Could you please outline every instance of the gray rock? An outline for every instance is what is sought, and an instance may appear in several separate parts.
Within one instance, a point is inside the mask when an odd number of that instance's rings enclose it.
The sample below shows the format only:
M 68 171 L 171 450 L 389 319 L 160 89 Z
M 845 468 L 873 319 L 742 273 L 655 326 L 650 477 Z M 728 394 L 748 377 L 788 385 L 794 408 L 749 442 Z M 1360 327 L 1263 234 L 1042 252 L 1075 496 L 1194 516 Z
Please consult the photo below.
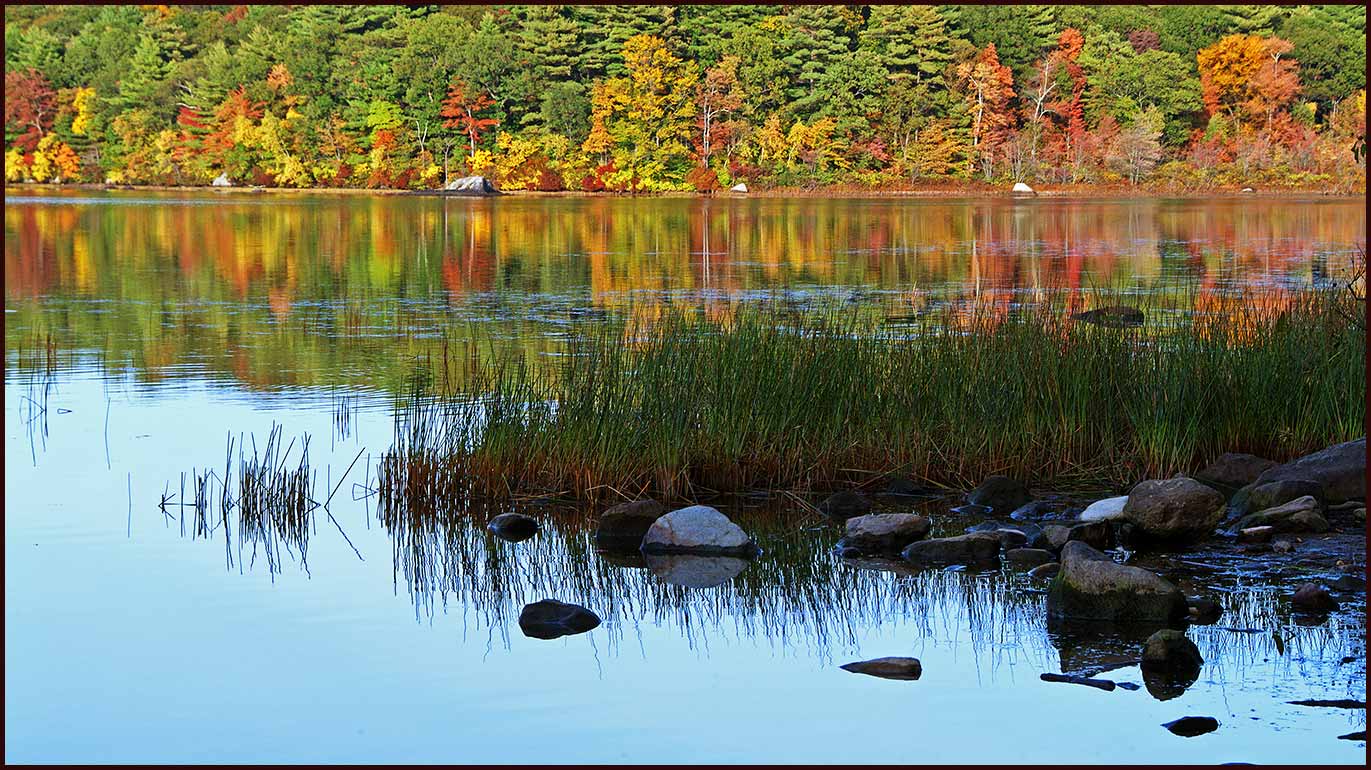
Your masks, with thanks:
M 1069 542 L 1071 533 L 1071 528 L 1063 525 L 1052 524 L 1042 527 L 1044 537 L 1050 549 L 1059 551 Z
M 901 554 L 906 561 L 923 566 L 957 564 L 976 566 L 993 566 L 999 563 L 1000 542 L 998 537 L 991 533 L 975 533 L 953 537 L 933 539 L 916 542 L 906 547 Z
M 1273 540 L 1270 545 L 1272 552 L 1283 554 L 1289 553 L 1295 550 L 1295 543 L 1291 540 L 1282 538 L 1282 539 Z
M 1017 508 L 1010 513 L 1009 517 L 1016 521 L 1040 521 L 1046 519 L 1058 518 L 1060 512 L 1054 503 L 1044 500 L 1036 500 L 1027 503 Z
M 1136 308 L 1125 306 L 1107 306 L 1071 315 L 1072 319 L 1110 328 L 1120 328 L 1140 326 L 1144 323 L 1145 317 L 1143 311 Z
M 1364 499 L 1366 495 L 1366 438 L 1355 440 L 1332 446 L 1285 464 L 1266 470 L 1253 483 L 1258 484 L 1288 480 L 1308 480 L 1317 483 L 1322 491 L 1321 500 L 1330 505 L 1353 499 Z
M 818 510 L 826 516 L 837 519 L 846 519 L 863 515 L 869 512 L 872 506 L 872 502 L 860 493 L 853 490 L 844 490 L 830 496 L 818 505 Z
M 1161 725 L 1174 734 L 1185 737 L 1193 737 L 1215 731 L 1220 724 L 1215 718 L 1200 716 L 1186 716 L 1181 718 Z
M 1171 629 L 1162 629 L 1151 635 L 1145 643 L 1141 663 L 1143 669 L 1178 672 L 1194 672 L 1199 670 L 1203 663 L 1203 659 L 1196 645 L 1188 639 L 1183 631 Z
M 1339 605 L 1324 588 L 1311 583 L 1307 583 L 1298 587 L 1292 598 L 1292 603 L 1295 609 L 1316 612 L 1326 612 L 1338 609 Z
M 529 539 L 537 533 L 539 526 L 537 520 L 525 515 L 517 513 L 505 513 L 492 518 L 488 523 L 487 528 L 499 538 L 512 542 L 518 542 Z
M 547 599 L 524 606 L 518 620 L 521 631 L 528 637 L 540 639 L 552 639 L 586 632 L 600 625 L 600 617 L 582 606 Z
M 1253 482 L 1264 472 L 1277 466 L 1277 462 L 1249 454 L 1235 453 L 1226 453 L 1215 459 L 1211 464 L 1194 475 L 1194 479 L 1213 488 L 1226 495 L 1230 495 Z
M 731 192 L 746 193 L 749 191 L 747 185 L 741 182 L 730 188 Z
M 710 588 L 725 584 L 743 572 L 750 562 L 744 558 L 725 556 L 707 556 L 687 554 L 644 553 L 646 566 L 661 582 L 693 588 Z
M 486 178 L 482 176 L 468 176 L 452 180 L 445 186 L 445 190 L 472 194 L 489 195 L 499 194 L 499 190 Z
M 1256 544 L 1269 543 L 1277 531 L 1275 527 L 1271 526 L 1253 526 L 1255 527 L 1240 528 L 1237 534 L 1237 542 L 1243 544 L 1252 543 Z
M 921 678 L 921 664 L 918 659 L 907 657 L 883 657 L 876 659 L 845 664 L 841 666 L 842 670 L 888 679 L 912 681 Z
M 967 495 L 967 503 L 988 507 L 995 515 L 1006 515 L 1028 503 L 1031 497 L 1027 488 L 1022 482 L 999 475 L 993 475 L 988 477 L 976 488 Z
M 1079 517 L 1082 522 L 1091 522 L 1108 520 L 1122 517 L 1124 507 L 1130 497 L 1125 495 L 1098 500 L 1086 507 Z
M 1053 562 L 1055 557 L 1050 551 L 1030 548 L 1016 548 L 1005 552 L 1005 559 L 1013 566 L 1023 569 L 1032 569 Z
M 1170 479 L 1144 481 L 1133 487 L 1123 511 L 1123 518 L 1133 525 L 1136 534 L 1146 539 L 1193 542 L 1206 538 L 1213 534 L 1224 513 L 1224 497 L 1217 491 L 1185 476 Z
M 849 518 L 846 522 L 844 543 L 863 552 L 897 554 L 907 545 L 923 538 L 928 534 L 931 524 L 928 518 L 916 514 L 894 513 L 890 514 L 871 514 Z
M 1187 612 L 1185 596 L 1171 583 L 1142 568 L 1117 564 L 1095 549 L 1081 541 L 1071 541 L 1064 546 L 1061 561 L 1062 569 L 1052 581 L 1047 598 L 1048 615 L 1071 619 L 1169 623 L 1185 619 Z
M 1044 579 L 1053 577 L 1059 573 L 1060 569 L 1060 564 L 1056 562 L 1052 562 L 1037 566 L 1028 571 L 1027 575 L 1031 578 L 1037 579 L 1042 578 Z
M 638 500 L 617 505 L 606 510 L 599 520 L 596 532 L 596 540 L 599 547 L 611 550 L 636 550 L 640 548 L 643 538 L 656 520 L 665 512 L 664 506 L 653 500 Z
M 1323 533 L 1331 527 L 1321 512 L 1321 504 L 1312 496 L 1306 495 L 1278 506 L 1260 511 L 1242 518 L 1235 527 L 1240 531 L 1244 531 L 1256 528 L 1269 528 L 1282 533 L 1304 532 Z
M 1255 512 L 1275 507 L 1305 496 L 1310 496 L 1322 501 L 1322 489 L 1320 485 L 1310 480 L 1283 480 L 1266 483 L 1255 483 L 1239 490 L 1233 497 L 1229 505 L 1229 518 L 1235 520 Z
M 641 549 L 646 553 L 688 553 L 700 555 L 749 555 L 756 552 L 756 544 L 744 531 L 719 511 L 709 506 L 697 505 L 670 512 L 656 519 L 643 538 Z
M 1113 691 L 1118 685 L 1113 681 L 1078 675 L 1045 673 L 1040 675 L 1041 681 L 1078 684 L 1092 687 L 1106 691 Z

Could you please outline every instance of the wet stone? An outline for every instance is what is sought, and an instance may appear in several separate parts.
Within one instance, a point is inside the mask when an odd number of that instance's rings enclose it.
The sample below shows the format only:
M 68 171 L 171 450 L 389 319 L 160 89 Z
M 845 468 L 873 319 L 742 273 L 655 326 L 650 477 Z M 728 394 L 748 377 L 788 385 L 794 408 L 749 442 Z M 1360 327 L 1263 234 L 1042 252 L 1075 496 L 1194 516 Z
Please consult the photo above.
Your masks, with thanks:
M 818 505 L 818 510 L 826 516 L 837 519 L 847 519 L 868 513 L 871 509 L 872 505 L 871 501 L 859 492 L 852 490 L 843 490 L 830 496 Z
M 547 640 L 587 632 L 599 626 L 601 622 L 599 617 L 591 611 L 578 605 L 547 599 L 524 606 L 518 620 L 521 631 L 528 637 Z
M 1060 564 L 1056 562 L 1052 562 L 1037 566 L 1028 571 L 1027 575 L 1031 578 L 1038 579 L 1045 579 L 1053 577 L 1060 571 Z
M 950 565 L 986 566 L 991 567 L 997 565 L 999 560 L 1000 542 L 996 535 L 989 533 L 975 533 L 954 537 L 933 539 L 916 542 L 905 548 L 901 556 L 908 562 L 921 566 Z
M 1216 731 L 1220 724 L 1215 718 L 1199 716 L 1187 716 L 1161 725 L 1174 734 L 1185 737 L 1193 737 Z
M 887 679 L 910 681 L 919 679 L 922 671 L 920 662 L 917 658 L 905 657 L 883 657 L 871 660 L 845 664 L 839 667 L 846 671 Z
M 637 550 L 640 546 L 643 538 L 656 520 L 665 512 L 664 506 L 653 500 L 636 500 L 614 506 L 605 511 L 600 518 L 596 532 L 596 542 L 602 548 L 618 550 Z
M 514 513 L 505 513 L 492 518 L 487 525 L 488 530 L 501 539 L 512 542 L 520 542 L 531 538 L 537 533 L 539 526 L 537 520 L 524 514 Z
M 1050 551 L 1030 548 L 1016 548 L 1005 552 L 1005 559 L 1016 568 L 1025 569 L 1030 569 L 1054 562 L 1054 556 Z
M 1007 515 L 1029 502 L 1031 497 L 1027 488 L 1022 482 L 1000 475 L 993 475 L 988 477 L 975 489 L 968 494 L 966 499 L 968 503 L 985 506 L 998 515 Z
M 1142 656 L 1141 665 L 1144 670 L 1151 670 L 1181 672 L 1197 672 L 1203 664 L 1203 659 L 1196 645 L 1186 637 L 1184 632 L 1173 629 L 1164 629 L 1156 632 L 1146 640 Z
M 1339 605 L 1329 594 L 1327 590 L 1315 584 L 1307 583 L 1297 588 L 1292 598 L 1292 604 L 1296 609 L 1313 612 L 1326 612 L 1338 609 Z

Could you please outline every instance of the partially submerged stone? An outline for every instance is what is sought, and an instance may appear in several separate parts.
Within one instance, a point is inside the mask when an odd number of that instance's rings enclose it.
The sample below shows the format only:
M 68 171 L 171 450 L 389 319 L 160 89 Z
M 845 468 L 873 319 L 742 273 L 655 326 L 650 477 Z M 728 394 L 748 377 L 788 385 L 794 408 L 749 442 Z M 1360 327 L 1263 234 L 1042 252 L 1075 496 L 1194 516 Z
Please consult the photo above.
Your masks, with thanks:
M 1028 570 L 1054 562 L 1054 555 L 1049 551 L 1041 549 L 1027 548 L 1016 548 L 1005 552 L 1005 559 L 1016 568 Z
M 1070 541 L 1063 548 L 1061 561 L 1062 569 L 1052 581 L 1047 598 L 1048 614 L 1056 617 L 1087 620 L 1170 623 L 1184 619 L 1187 613 L 1186 597 L 1170 582 L 1142 568 L 1117 564 L 1099 551 L 1080 541 Z
M 1142 481 L 1132 489 L 1123 510 L 1123 518 L 1133 525 L 1137 534 L 1149 539 L 1168 541 L 1194 542 L 1211 536 L 1223 516 L 1225 499 L 1219 492 L 1190 478 L 1177 477 L 1171 479 Z
M 661 581 L 669 584 L 701 589 L 714 587 L 725 584 L 743 572 L 751 562 L 743 558 L 726 556 L 706 556 L 690 554 L 645 553 L 644 556 L 647 568 Z
M 578 605 L 547 599 L 524 606 L 518 620 L 521 631 L 528 637 L 547 640 L 586 632 L 600 625 L 600 618 L 593 612 Z
M 1110 328 L 1119 328 L 1134 327 L 1142 325 L 1145 319 L 1143 312 L 1137 308 L 1125 306 L 1108 306 L 1078 313 L 1071 315 L 1071 319 Z
M 844 544 L 866 553 L 898 554 L 904 547 L 926 536 L 932 526 L 928 518 L 916 514 L 902 513 L 870 514 L 846 519 Z
M 995 566 L 999 562 L 1000 539 L 992 533 L 974 533 L 954 537 L 931 539 L 912 543 L 904 549 L 901 555 L 908 562 L 922 566 L 946 565 Z
M 860 493 L 854 490 L 843 490 L 832 495 L 823 501 L 817 506 L 819 511 L 827 517 L 844 520 L 868 513 L 872 506 L 871 501 Z
M 686 553 L 700 555 L 750 555 L 756 552 L 757 548 L 753 540 L 739 527 L 718 510 L 708 506 L 696 505 L 670 512 L 656 519 L 643 537 L 641 549 L 648 553 Z
M 1292 604 L 1296 609 L 1314 612 L 1327 612 L 1338 609 L 1339 605 L 1324 588 L 1312 583 L 1307 583 L 1298 587 L 1292 598 Z
M 1007 515 L 1030 501 L 1031 497 L 1027 488 L 1022 482 L 1002 475 L 990 475 L 977 488 L 968 493 L 966 500 L 971 504 L 985 506 L 995 515 Z
M 856 662 L 841 665 L 841 669 L 854 673 L 858 673 L 888 679 L 912 681 L 921 678 L 921 664 L 918 659 L 910 657 L 883 657 L 866 661 Z
M 653 500 L 636 500 L 614 506 L 605 511 L 598 523 L 595 540 L 600 547 L 612 550 L 636 550 L 640 548 L 643 538 L 656 520 L 665 512 L 664 506 Z
M 1047 579 L 1053 577 L 1059 573 L 1060 569 L 1060 565 L 1057 561 L 1040 565 L 1029 570 L 1027 574 L 1030 578 L 1039 579 Z
M 1215 731 L 1219 727 L 1219 723 L 1215 718 L 1200 716 L 1186 716 L 1162 725 L 1174 734 L 1186 737 L 1193 737 Z
M 492 518 L 487 525 L 488 530 L 502 539 L 512 542 L 519 542 L 531 538 L 537 533 L 539 526 L 537 520 L 524 514 L 514 513 L 505 513 Z
M 1244 531 L 1256 528 L 1269 528 L 1276 532 L 1287 533 L 1303 532 L 1322 533 L 1329 530 L 1330 525 L 1322 513 L 1322 507 L 1313 496 L 1307 495 L 1244 517 L 1236 525 L 1237 530 Z
M 1144 670 L 1152 670 L 1193 673 L 1198 671 L 1203 663 L 1203 659 L 1196 645 L 1188 639 L 1183 631 L 1172 629 L 1162 629 L 1151 635 L 1146 641 L 1141 660 L 1141 665 Z

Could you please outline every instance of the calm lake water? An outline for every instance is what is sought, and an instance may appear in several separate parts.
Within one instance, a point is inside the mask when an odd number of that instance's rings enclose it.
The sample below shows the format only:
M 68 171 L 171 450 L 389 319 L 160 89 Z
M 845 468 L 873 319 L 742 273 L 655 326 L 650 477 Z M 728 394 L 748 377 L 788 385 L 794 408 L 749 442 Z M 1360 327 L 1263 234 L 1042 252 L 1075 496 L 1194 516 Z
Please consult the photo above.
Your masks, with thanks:
M 537 359 L 549 354 L 578 319 L 686 303 L 713 312 L 738 301 L 839 302 L 901 310 L 1056 301 L 1087 308 L 1105 291 L 1169 314 L 1221 310 L 1258 291 L 1263 303 L 1349 276 L 1365 234 L 1364 199 L 1066 200 L 459 198 L 77 192 L 8 195 L 5 210 L 5 629 L 7 762 L 753 762 L 856 763 L 1363 762 L 1366 742 L 1337 737 L 1365 729 L 1365 711 L 1290 705 L 1294 699 L 1365 699 L 1365 593 L 1342 594 L 1343 609 L 1314 623 L 1289 614 L 1290 577 L 1222 569 L 1186 587 L 1226 606 L 1219 624 L 1188 629 L 1207 661 L 1198 681 L 1179 694 L 1150 687 L 1134 664 L 1140 640 L 1048 625 L 1040 584 L 1014 572 L 912 571 L 843 562 L 831 550 L 840 533 L 782 498 L 721 504 L 763 547 L 755 562 L 719 565 L 721 585 L 690 587 L 673 565 L 597 553 L 590 513 L 547 504 L 518 507 L 544 523 L 534 540 L 508 544 L 485 533 L 486 511 L 454 521 L 391 522 L 374 505 L 375 458 L 393 442 L 393 395 L 439 338 L 478 338 Z M 224 466 L 227 440 L 261 448 L 276 425 L 298 459 L 307 436 L 317 509 L 306 531 L 278 539 L 211 516 L 204 531 L 177 501 L 193 495 L 192 473 Z M 549 641 L 524 637 L 515 621 L 523 604 L 545 598 L 585 604 L 605 621 L 590 633 Z M 840 664 L 893 654 L 921 658 L 922 679 L 895 682 L 845 672 Z M 1142 687 L 1109 691 L 1038 680 L 1042 672 L 1086 673 Z M 1221 728 L 1193 739 L 1174 736 L 1159 725 L 1186 715 L 1215 716 Z M 932 513 L 937 534 L 958 534 L 966 524 L 935 500 L 888 504 Z

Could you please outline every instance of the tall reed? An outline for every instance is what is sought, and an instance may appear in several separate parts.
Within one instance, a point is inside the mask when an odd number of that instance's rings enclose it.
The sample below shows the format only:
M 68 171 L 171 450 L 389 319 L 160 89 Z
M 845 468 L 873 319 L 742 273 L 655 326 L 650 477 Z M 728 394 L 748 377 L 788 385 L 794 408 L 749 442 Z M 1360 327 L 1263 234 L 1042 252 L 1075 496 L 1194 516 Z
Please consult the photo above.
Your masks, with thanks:
M 836 304 L 801 313 L 782 306 L 739 305 L 718 319 L 676 308 L 647 320 L 596 320 L 573 328 L 561 352 L 541 364 L 481 355 L 475 347 L 441 354 L 466 369 L 462 387 L 418 385 L 398 407 L 395 446 L 380 460 L 381 501 L 430 508 L 457 505 L 472 495 L 565 495 L 590 500 L 650 495 L 683 500 L 756 488 L 826 490 L 897 473 L 938 484 L 966 486 L 993 472 L 1060 486 L 1114 487 L 1189 470 L 1224 451 L 1246 451 L 1280 460 L 1362 434 L 1365 415 L 1365 332 L 1334 309 L 1326 292 L 1310 292 L 1275 305 L 1236 302 L 1220 312 L 1163 317 L 1153 312 L 1142 328 L 1106 328 L 1073 320 L 1057 307 L 1015 308 L 966 312 L 945 308 L 895 326 Z

